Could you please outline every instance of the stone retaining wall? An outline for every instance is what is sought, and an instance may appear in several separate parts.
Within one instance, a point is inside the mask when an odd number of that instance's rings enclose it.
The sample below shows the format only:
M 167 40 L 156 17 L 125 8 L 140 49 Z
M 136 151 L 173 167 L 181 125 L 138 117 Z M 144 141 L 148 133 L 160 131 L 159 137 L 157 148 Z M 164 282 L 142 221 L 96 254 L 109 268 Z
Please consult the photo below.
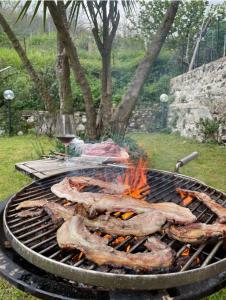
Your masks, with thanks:
M 168 119 L 168 127 L 186 137 L 195 138 L 200 141 L 204 140 L 204 136 L 199 124 L 200 118 L 205 119 L 214 120 L 220 123 L 219 131 L 216 133 L 218 141 L 224 140 L 226 135 L 226 57 L 220 59 L 195 69 L 195 70 L 185 73 L 171 80 L 171 94 L 174 99 L 169 108 Z
M 128 132 L 151 132 L 157 130 L 161 127 L 159 115 L 160 113 L 158 104 L 154 106 L 150 107 L 139 106 L 133 113 L 128 126 Z M 44 133 L 49 132 L 52 124 L 49 118 L 47 113 L 43 111 L 35 112 L 29 111 L 25 111 L 21 113 L 21 114 L 24 119 L 26 119 L 27 123 L 32 127 L 36 127 L 39 133 Z M 87 118 L 85 112 L 75 112 L 74 114 L 75 126 L 77 134 L 84 133 L 85 131 Z

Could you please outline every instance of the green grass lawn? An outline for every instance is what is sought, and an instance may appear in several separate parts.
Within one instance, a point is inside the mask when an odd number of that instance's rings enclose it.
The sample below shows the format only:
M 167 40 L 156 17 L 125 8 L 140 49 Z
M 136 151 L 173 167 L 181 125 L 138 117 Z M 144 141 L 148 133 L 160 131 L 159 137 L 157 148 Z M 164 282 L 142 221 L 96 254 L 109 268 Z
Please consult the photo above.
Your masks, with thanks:
M 9 196 L 17 191 L 22 187 L 32 181 L 29 177 L 16 171 L 15 168 L 15 163 L 29 160 L 38 159 L 37 146 L 37 139 L 35 136 L 31 136 L 27 135 L 27 136 L 4 138 L 0 137 L 0 169 L 1 173 L 0 178 L 0 198 L 1 200 L 5 199 Z M 35 298 L 22 292 L 18 289 L 14 288 L 4 280 L 0 280 L 0 299 L 5 300 L 30 300 Z M 42 137 L 38 139 L 44 150 L 48 152 L 53 143 L 46 137 Z
M 145 149 L 149 158 L 149 166 L 155 168 L 173 171 L 177 160 L 195 151 L 199 151 L 199 157 L 181 169 L 182 174 L 193 176 L 221 190 L 226 192 L 226 149 L 217 145 L 211 144 L 202 144 L 173 135 L 157 134 L 131 134 L 141 147 Z M 37 138 L 28 134 L 27 136 L 7 138 L 0 138 L 0 168 L 1 172 L 0 179 L 0 199 L 4 199 L 32 181 L 29 177 L 15 171 L 15 163 L 34 159 L 38 158 L 37 148 Z M 34 298 L 14 288 L 4 280 L 0 280 L 0 299 L 9 300 L 29 300 Z M 53 142 L 49 139 L 41 136 L 38 140 L 46 153 L 53 147 Z M 208 300 L 221 300 L 226 299 L 226 289 L 209 297 Z

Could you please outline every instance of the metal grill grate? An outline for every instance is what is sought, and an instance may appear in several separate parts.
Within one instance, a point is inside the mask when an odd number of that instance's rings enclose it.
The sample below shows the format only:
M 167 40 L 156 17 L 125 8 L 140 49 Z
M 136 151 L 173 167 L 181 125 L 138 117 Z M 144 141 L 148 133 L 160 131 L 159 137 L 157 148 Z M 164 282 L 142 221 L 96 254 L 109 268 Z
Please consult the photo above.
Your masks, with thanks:
M 121 275 L 131 275 L 130 278 L 137 274 L 132 270 L 125 268 L 117 268 L 109 266 L 98 266 L 81 255 L 79 251 L 66 251 L 59 248 L 56 241 L 56 232 L 57 228 L 45 213 L 41 216 L 25 219 L 17 217 L 16 206 L 21 202 L 27 200 L 41 199 L 44 198 L 54 202 L 63 203 L 63 201 L 50 192 L 50 186 L 62 180 L 65 176 L 84 175 L 104 179 L 107 181 L 114 181 L 118 176 L 123 174 L 125 169 L 117 167 L 106 167 L 98 169 L 78 170 L 77 171 L 59 175 L 35 182 L 25 188 L 15 195 L 9 202 L 5 211 L 5 221 L 6 233 L 20 254 L 35 264 L 44 258 L 48 258 L 48 264 L 49 271 L 54 273 L 56 269 L 51 270 L 51 262 L 55 262 L 55 266 L 58 264 L 62 271 L 64 266 L 70 266 L 70 270 L 74 268 L 77 274 L 75 277 L 63 273 L 61 275 L 71 279 L 75 279 L 79 270 L 95 270 L 95 275 L 108 273 L 116 276 Z M 168 172 L 153 170 L 149 170 L 147 174 L 149 187 L 142 190 L 143 198 L 151 202 L 159 202 L 168 201 L 180 204 L 182 200 L 180 196 L 175 191 L 177 187 L 205 192 L 221 205 L 225 205 L 226 201 L 226 195 L 192 178 Z M 205 272 L 209 273 L 209 276 L 213 275 L 213 270 L 209 271 L 206 267 L 218 262 L 224 261 L 225 255 L 223 248 L 223 239 L 214 241 L 210 243 L 206 242 L 198 246 L 186 245 L 180 242 L 173 240 L 166 235 L 161 235 L 161 239 L 173 248 L 176 253 L 176 260 L 174 266 L 168 270 L 158 270 L 158 276 L 165 275 L 182 274 L 189 270 L 197 271 L 206 269 Z M 216 220 L 216 216 L 204 205 L 197 201 L 193 201 L 188 207 L 196 216 L 199 222 L 212 223 Z M 130 244 L 129 252 L 132 253 L 148 251 L 143 245 L 146 239 L 138 240 L 132 236 L 128 236 L 115 248 L 124 252 Z M 191 250 L 188 257 L 182 259 L 181 255 L 187 247 Z M 109 245 L 113 246 L 116 236 L 113 236 L 109 241 Z M 93 280 L 82 279 L 86 282 L 94 284 Z M 147 274 L 143 274 L 139 273 L 138 276 L 146 278 Z M 93 191 L 99 191 L 96 187 L 88 188 Z M 106 286 L 98 281 L 101 285 Z M 206 273 L 203 277 L 207 277 Z M 215 273 L 218 273 L 215 268 Z

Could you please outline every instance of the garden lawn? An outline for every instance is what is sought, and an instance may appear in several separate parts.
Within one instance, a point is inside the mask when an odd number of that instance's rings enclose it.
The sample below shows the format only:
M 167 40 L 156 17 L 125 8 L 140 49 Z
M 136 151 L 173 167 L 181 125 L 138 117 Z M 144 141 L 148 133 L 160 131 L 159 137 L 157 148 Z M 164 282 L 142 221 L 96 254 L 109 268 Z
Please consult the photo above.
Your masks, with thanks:
M 52 147 L 53 149 L 53 142 L 46 137 L 37 138 L 31 135 L 25 135 L 27 136 L 4 137 L 0 137 L 0 200 L 4 200 L 9 196 L 17 191 L 25 185 L 32 181 L 29 177 L 16 171 L 15 168 L 15 163 L 30 160 L 37 159 L 41 151 L 41 147 L 47 154 Z M 5 281 L 0 279 L 0 299 L 9 300 L 25 300 L 37 299 L 33 297 L 24 293 L 18 289 L 14 288 Z
M 199 157 L 195 160 L 191 162 L 186 166 L 181 168 L 181 172 L 186 175 L 193 176 L 221 190 L 226 192 L 226 149 L 215 144 L 201 144 L 194 141 L 179 137 L 174 135 L 158 134 L 130 134 L 147 153 L 149 158 L 149 166 L 155 168 L 173 171 L 177 160 L 195 151 L 199 151 Z M 40 152 L 40 143 L 46 154 L 53 146 L 54 142 L 46 137 L 42 137 L 38 139 L 34 136 L 29 135 L 21 137 L 0 138 L 0 168 L 1 172 L 0 179 L 0 199 L 4 199 L 8 196 L 17 191 L 26 184 L 32 181 L 28 176 L 22 174 L 15 171 L 15 163 L 28 160 L 37 159 Z M 14 288 L 5 281 L 0 279 L 0 299 L 9 300 L 30 300 L 35 298 L 24 293 Z M 209 297 L 208 300 L 221 300 L 226 299 L 226 289 Z

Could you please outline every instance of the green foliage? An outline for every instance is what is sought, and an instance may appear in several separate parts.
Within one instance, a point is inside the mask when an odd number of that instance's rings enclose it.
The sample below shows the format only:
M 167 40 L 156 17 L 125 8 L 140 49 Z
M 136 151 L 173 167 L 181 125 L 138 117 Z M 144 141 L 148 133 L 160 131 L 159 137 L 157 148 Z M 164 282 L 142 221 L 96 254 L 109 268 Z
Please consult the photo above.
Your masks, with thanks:
M 174 24 L 171 29 L 171 34 L 173 34 L 180 39 L 186 39 L 189 32 L 192 37 L 197 31 L 201 25 L 208 3 L 208 1 L 202 0 L 193 0 L 189 1 L 183 0 L 179 7 L 177 14 L 175 18 Z M 169 5 L 171 1 L 167 0 L 161 1 L 157 0 L 151 1 L 139 0 L 140 8 L 138 15 L 138 21 L 134 15 L 130 15 L 129 18 L 133 26 L 138 32 L 145 40 L 149 40 L 150 38 L 157 29 L 164 16 Z
M 64 144 L 59 141 L 58 139 L 54 139 L 55 144 L 53 149 L 50 150 L 50 154 L 53 154 L 57 152 L 60 153 L 65 153 L 65 148 Z M 80 156 L 80 152 L 79 154 L 74 148 L 73 150 L 70 146 L 69 148 L 69 152 L 68 150 L 70 156 L 76 157 Z
M 199 128 L 201 133 L 203 133 L 205 142 L 206 141 L 216 141 L 217 137 L 217 133 L 220 125 L 219 121 L 206 118 L 206 119 L 201 118 L 197 125 Z

